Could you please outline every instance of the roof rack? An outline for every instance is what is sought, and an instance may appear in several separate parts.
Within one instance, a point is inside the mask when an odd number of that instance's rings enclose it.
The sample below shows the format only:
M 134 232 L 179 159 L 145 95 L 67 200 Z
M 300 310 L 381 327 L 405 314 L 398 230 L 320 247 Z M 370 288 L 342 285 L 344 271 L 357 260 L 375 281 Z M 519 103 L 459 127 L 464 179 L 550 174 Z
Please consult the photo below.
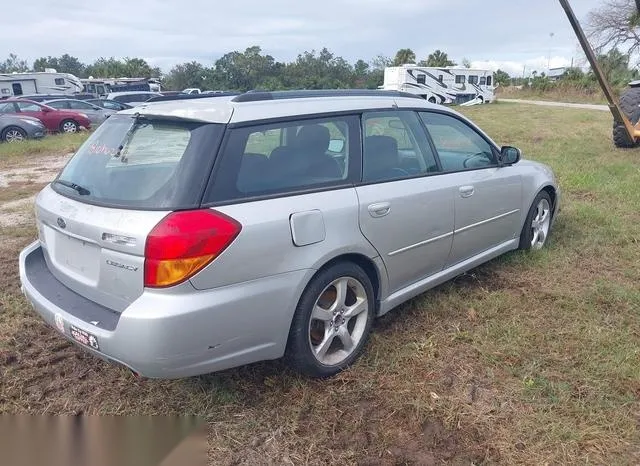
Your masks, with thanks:
M 302 90 L 280 91 L 268 91 L 254 90 L 238 95 L 231 100 L 234 102 L 250 102 L 272 100 L 294 99 L 303 98 L 336 97 L 363 97 L 367 96 L 372 97 L 390 97 L 423 98 L 417 95 L 405 92 L 373 89 L 339 89 L 337 90 Z
M 242 93 L 236 92 L 224 92 L 206 93 L 196 94 L 177 94 L 157 96 L 151 98 L 146 101 L 146 103 L 159 102 L 163 101 L 186 100 L 196 99 L 211 98 L 229 96 L 237 96 Z

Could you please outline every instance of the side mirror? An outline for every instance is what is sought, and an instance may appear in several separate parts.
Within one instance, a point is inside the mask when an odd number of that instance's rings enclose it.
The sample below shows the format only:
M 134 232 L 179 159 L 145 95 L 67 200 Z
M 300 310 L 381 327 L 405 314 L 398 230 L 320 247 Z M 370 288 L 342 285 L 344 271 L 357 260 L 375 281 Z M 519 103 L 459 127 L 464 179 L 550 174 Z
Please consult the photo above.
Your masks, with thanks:
M 500 154 L 500 161 L 502 165 L 512 165 L 517 163 L 521 158 L 521 152 L 518 148 L 510 146 L 502 146 Z
M 340 153 L 343 151 L 344 147 L 344 140 L 338 139 L 334 139 L 330 141 L 328 149 L 328 150 L 333 153 Z
M 52 111 L 52 109 L 48 107 L 41 107 L 42 112 L 47 113 Z

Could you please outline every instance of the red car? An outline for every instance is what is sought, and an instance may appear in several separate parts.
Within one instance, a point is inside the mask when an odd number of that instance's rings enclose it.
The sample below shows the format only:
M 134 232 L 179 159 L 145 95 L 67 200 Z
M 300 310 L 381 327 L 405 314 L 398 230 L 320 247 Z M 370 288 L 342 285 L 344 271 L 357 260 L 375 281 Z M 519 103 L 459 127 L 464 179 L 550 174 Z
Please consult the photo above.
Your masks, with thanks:
M 20 114 L 37 118 L 41 121 L 49 132 L 53 132 L 76 133 L 82 126 L 86 129 L 90 129 L 91 124 L 87 115 L 79 112 L 64 110 L 58 110 L 43 104 L 23 99 L 7 99 L 0 102 L 0 113 L 5 113 Z

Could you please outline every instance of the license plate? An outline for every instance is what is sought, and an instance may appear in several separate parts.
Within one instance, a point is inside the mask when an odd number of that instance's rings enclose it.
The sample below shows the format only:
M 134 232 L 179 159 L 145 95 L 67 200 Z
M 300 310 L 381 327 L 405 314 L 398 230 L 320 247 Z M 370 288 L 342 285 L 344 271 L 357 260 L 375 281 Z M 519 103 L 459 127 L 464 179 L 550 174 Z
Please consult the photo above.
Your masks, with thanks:
M 55 256 L 57 261 L 62 267 L 81 275 L 86 279 L 93 281 L 97 280 L 100 261 L 100 249 L 94 244 L 71 237 L 59 232 L 55 232 L 56 240 L 53 245 Z
M 98 340 L 96 336 L 86 331 L 76 327 L 70 324 L 69 328 L 71 337 L 76 341 L 84 345 L 92 348 L 96 350 L 99 350 Z

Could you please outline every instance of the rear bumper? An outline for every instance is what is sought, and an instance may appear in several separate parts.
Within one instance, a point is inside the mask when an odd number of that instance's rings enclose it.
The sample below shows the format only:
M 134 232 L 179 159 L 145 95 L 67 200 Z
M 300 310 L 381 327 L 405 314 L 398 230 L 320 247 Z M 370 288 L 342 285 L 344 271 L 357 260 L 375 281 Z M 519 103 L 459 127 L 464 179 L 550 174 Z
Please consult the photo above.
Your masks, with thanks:
M 67 288 L 48 271 L 39 242 L 35 242 L 21 252 L 19 260 L 20 277 L 23 292 L 38 314 L 51 326 L 73 342 L 99 357 L 126 366 L 143 376 L 155 378 L 180 378 L 213 372 L 262 360 L 279 358 L 283 355 L 294 310 L 302 290 L 314 272 L 310 270 L 297 271 L 212 290 L 198 291 L 190 285 L 170 290 L 146 291 L 120 314 L 94 303 Z M 95 345 L 83 344 L 72 338 L 71 331 L 72 326 L 95 337 Z

